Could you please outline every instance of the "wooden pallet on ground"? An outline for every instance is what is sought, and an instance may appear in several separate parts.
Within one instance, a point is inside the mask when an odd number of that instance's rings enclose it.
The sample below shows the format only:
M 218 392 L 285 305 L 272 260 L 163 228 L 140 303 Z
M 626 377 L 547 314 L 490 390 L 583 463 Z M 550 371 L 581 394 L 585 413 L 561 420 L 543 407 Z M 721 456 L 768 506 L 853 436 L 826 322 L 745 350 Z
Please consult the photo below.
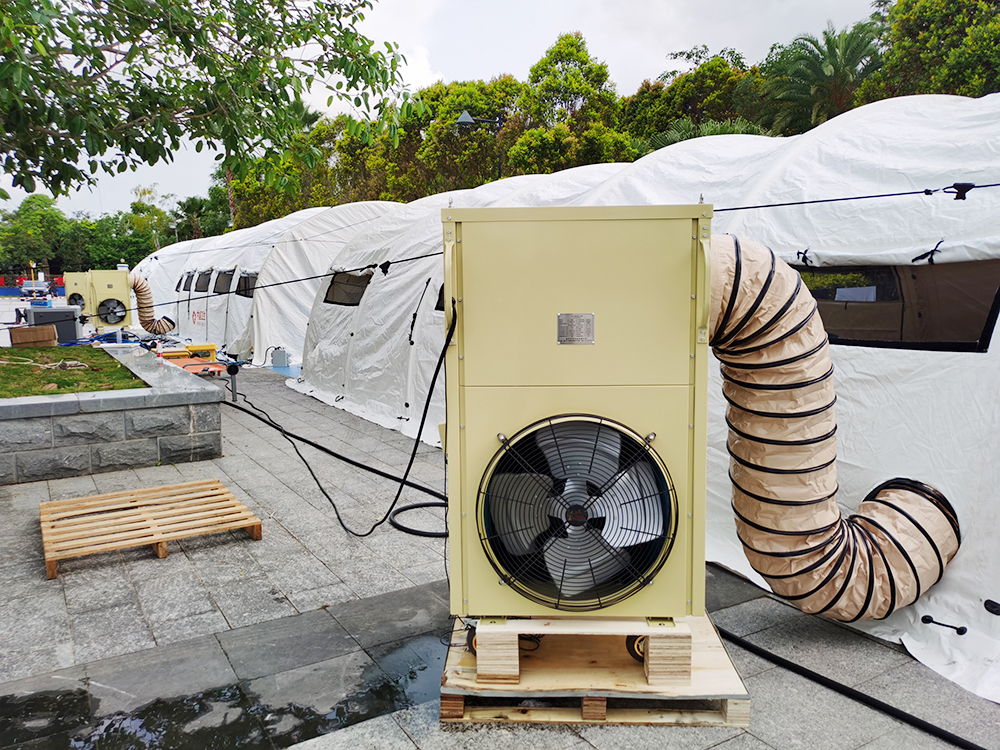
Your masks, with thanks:
M 256 541 L 262 538 L 262 522 L 218 480 L 210 479 L 158 487 L 125 491 L 40 503 L 40 519 L 47 578 L 56 578 L 58 560 L 151 544 L 158 557 L 167 557 L 167 541 L 230 530 L 243 529 Z
M 692 725 L 747 727 L 750 719 L 750 696 L 708 617 L 679 618 L 676 623 L 685 625 L 691 634 L 691 672 L 688 684 L 649 684 L 642 664 L 627 654 L 623 636 L 564 632 L 551 632 L 540 639 L 537 650 L 520 650 L 519 684 L 484 684 L 477 680 L 477 658 L 468 650 L 462 624 L 456 625 L 442 678 L 440 717 L 442 721 Z M 538 633 L 527 626 L 525 632 Z

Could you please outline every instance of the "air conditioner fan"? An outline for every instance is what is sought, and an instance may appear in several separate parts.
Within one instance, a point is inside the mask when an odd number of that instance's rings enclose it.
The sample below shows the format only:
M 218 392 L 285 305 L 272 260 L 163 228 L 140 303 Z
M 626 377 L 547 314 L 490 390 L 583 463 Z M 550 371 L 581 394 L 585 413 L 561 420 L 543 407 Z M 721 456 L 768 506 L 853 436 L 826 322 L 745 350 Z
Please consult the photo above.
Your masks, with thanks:
M 112 298 L 101 301 L 98 306 L 97 313 L 98 318 L 106 324 L 110 325 L 114 325 L 119 323 L 125 319 L 127 312 L 126 308 L 122 301 Z
M 69 305 L 76 306 L 80 307 L 82 309 L 85 305 L 85 299 L 80 293 L 74 292 L 69 295 L 69 296 L 67 301 Z
M 487 467 L 479 488 L 477 510 L 480 540 L 489 561 L 506 585 L 530 600 L 558 610 L 580 612 L 606 608 L 633 595 L 649 584 L 668 558 L 677 530 L 677 497 L 667 469 L 647 441 L 622 424 L 593 415 L 561 415 L 536 422 L 509 439 L 500 436 L 504 444 Z

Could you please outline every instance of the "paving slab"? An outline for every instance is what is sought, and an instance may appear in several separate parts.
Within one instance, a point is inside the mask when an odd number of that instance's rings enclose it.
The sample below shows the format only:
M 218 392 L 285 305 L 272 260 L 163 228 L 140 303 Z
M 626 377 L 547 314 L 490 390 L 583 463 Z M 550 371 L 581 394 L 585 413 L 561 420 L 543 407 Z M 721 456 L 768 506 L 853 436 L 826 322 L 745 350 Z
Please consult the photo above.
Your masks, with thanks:
M 428 633 L 442 633 L 450 631 L 450 613 L 431 586 L 418 586 L 405 589 L 396 593 L 366 598 L 333 607 L 327 611 L 365 648 L 401 640 L 406 637 Z
M 397 712 L 392 717 L 420 750 L 508 750 L 528 748 L 535 750 L 565 750 L 579 746 L 581 738 L 570 725 L 510 724 L 473 724 L 441 723 L 439 719 L 440 703 L 433 701 Z
M 712 621 L 718 627 L 729 631 L 738 636 L 744 637 L 790 620 L 798 620 L 808 617 L 789 605 L 769 597 L 762 597 L 712 612 Z
M 904 664 L 912 663 L 912 658 L 900 647 L 866 638 L 840 625 L 813 617 L 786 620 L 766 629 L 751 634 L 746 637 L 748 641 L 769 651 L 848 686 L 855 686 Z
M 911 661 L 879 676 L 858 685 L 857 689 L 898 707 L 920 718 L 991 750 L 1000 750 L 1000 705 L 974 695 L 917 662 Z
M 237 683 L 237 676 L 219 642 L 212 636 L 196 639 L 93 662 L 86 665 L 93 712 L 96 717 L 108 716 L 117 712 L 126 712 L 162 699 L 193 695 L 210 689 Z
M 413 750 L 417 747 L 392 716 L 384 715 L 350 727 L 305 741 L 295 746 L 297 750 Z
M 794 748 L 834 750 L 853 750 L 892 731 L 900 725 L 898 721 L 785 670 L 774 669 L 757 674 L 744 680 L 751 697 L 751 719 L 749 733 L 776 748 Z
M 325 610 L 316 610 L 311 612 L 291 617 L 287 617 L 220 633 L 218 639 L 239 679 L 251 679 L 301 667 L 360 650 L 359 643 Z
M 627 748 L 631 750 L 659 750 L 664 747 L 673 750 L 707 750 L 743 733 L 742 729 L 727 727 L 690 727 L 676 726 L 609 725 L 605 726 L 584 726 L 577 728 L 578 734 L 597 750 L 610 750 L 618 748 Z

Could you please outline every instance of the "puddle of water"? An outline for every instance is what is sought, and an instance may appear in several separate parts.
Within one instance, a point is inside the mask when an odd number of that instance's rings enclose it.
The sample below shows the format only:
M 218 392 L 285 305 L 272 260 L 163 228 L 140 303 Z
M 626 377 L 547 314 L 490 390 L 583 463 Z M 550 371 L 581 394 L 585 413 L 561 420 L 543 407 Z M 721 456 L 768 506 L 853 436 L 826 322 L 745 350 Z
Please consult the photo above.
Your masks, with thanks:
M 319 712 L 314 707 L 299 705 L 271 706 L 247 689 L 246 683 L 231 685 L 180 698 L 159 700 L 129 713 L 120 713 L 97 720 L 91 716 L 89 697 L 85 690 L 40 693 L 22 697 L 0 697 L 0 748 L 36 740 L 42 744 L 37 749 L 106 750 L 180 750 L 281 748 L 438 697 L 440 677 L 447 649 L 436 636 L 420 636 L 373 654 L 378 662 L 364 671 L 358 686 L 329 711 Z

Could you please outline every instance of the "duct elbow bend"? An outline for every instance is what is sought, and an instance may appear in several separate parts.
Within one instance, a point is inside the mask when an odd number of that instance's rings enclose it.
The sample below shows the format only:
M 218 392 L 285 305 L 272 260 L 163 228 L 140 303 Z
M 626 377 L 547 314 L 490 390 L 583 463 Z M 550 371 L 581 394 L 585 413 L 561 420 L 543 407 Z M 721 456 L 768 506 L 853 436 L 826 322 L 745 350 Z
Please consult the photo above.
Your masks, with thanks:
M 152 292 L 147 280 L 135 273 L 129 273 L 128 277 L 130 288 L 135 292 L 137 303 L 137 309 L 140 325 L 147 331 L 154 334 L 164 334 L 174 329 L 175 323 L 168 317 L 156 319 L 153 310 L 154 306 Z
M 861 503 L 856 514 L 845 518 L 837 504 L 835 392 L 828 340 L 814 300 L 798 273 L 762 245 L 722 234 L 712 238 L 712 294 L 711 345 L 721 365 L 729 431 L 728 446 L 737 530 L 749 562 L 769 583 L 775 592 L 806 612 L 844 621 L 882 618 L 911 603 L 939 579 L 961 543 L 959 522 L 952 506 L 940 492 L 918 481 L 896 478 L 877 486 Z

